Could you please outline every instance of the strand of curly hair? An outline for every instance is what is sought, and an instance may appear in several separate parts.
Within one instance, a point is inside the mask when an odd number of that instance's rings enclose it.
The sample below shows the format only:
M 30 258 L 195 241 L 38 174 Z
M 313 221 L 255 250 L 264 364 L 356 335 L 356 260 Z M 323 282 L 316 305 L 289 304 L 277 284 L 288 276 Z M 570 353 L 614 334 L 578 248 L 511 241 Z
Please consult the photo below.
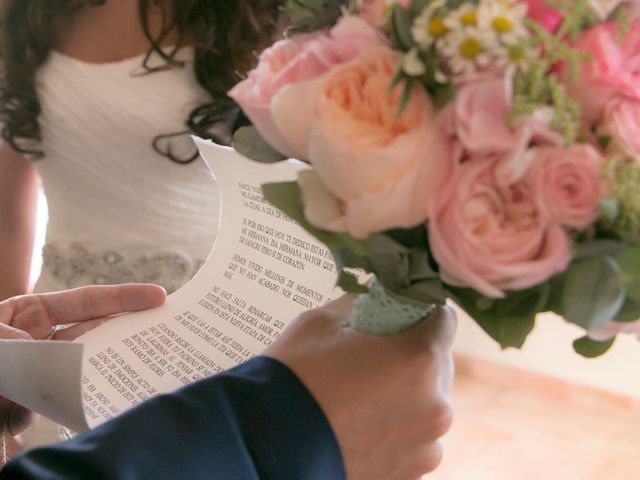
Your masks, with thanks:
M 173 56 L 179 48 L 188 43 L 193 45 L 195 50 L 194 67 L 197 81 L 210 94 L 211 100 L 193 110 L 185 121 L 185 131 L 161 133 L 151 141 L 155 150 L 176 162 L 187 163 L 195 159 L 195 154 L 184 158 L 175 157 L 171 149 L 171 137 L 188 133 L 193 133 L 204 138 L 211 138 L 221 143 L 229 143 L 230 132 L 244 120 L 239 110 L 226 93 L 256 62 L 256 53 L 270 43 L 278 30 L 278 16 L 281 0 L 163 0 L 139 0 L 139 16 L 142 27 L 150 43 L 150 47 L 143 61 L 144 74 L 151 74 L 160 69 L 182 67 Z M 44 154 L 39 148 L 41 136 L 38 120 L 40 106 L 35 85 L 35 75 L 56 43 L 57 36 L 67 17 L 79 8 L 88 8 L 102 4 L 107 0 L 4 0 L 0 27 L 0 110 L 1 136 L 15 150 L 31 158 L 40 158 Z M 159 34 L 153 36 L 147 21 L 149 9 L 160 3 L 163 9 L 164 24 Z M 165 37 L 175 31 L 178 37 L 175 50 L 168 52 L 160 48 Z M 151 54 L 158 54 L 166 62 L 160 67 L 148 65 Z

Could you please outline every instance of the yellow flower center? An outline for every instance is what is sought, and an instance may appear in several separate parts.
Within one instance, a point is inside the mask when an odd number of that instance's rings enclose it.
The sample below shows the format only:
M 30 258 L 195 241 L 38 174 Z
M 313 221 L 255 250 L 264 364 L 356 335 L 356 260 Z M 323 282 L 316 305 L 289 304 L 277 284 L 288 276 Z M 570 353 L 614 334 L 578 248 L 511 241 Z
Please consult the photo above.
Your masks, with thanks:
M 502 16 L 498 16 L 493 19 L 492 24 L 493 27 L 497 32 L 504 33 L 512 31 L 514 27 L 513 22 L 509 18 Z
M 458 46 L 458 50 L 462 57 L 469 59 L 475 59 L 483 50 L 482 45 L 478 39 L 474 37 L 466 37 Z
M 463 25 L 472 26 L 476 26 L 477 24 L 477 15 L 475 11 L 467 11 L 460 16 L 460 20 Z
M 435 17 L 430 20 L 428 27 L 428 32 L 431 36 L 436 38 L 444 36 L 448 33 L 448 29 L 445 24 L 442 17 Z
M 508 50 L 510 59 L 515 62 L 519 62 L 525 58 L 525 48 L 521 45 L 511 45 Z

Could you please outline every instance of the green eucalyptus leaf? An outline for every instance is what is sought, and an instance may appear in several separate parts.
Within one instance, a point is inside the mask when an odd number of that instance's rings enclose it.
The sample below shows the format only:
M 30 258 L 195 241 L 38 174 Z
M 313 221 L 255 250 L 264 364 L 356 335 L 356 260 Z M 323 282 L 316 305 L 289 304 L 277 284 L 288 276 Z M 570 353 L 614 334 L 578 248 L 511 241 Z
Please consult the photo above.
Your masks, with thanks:
M 252 160 L 265 163 L 274 163 L 288 159 L 283 155 L 276 150 L 267 142 L 263 138 L 255 127 L 251 126 L 246 126 L 238 129 L 233 136 L 232 145 L 234 149 L 244 156 Z
M 564 318 L 588 330 L 596 329 L 614 318 L 622 306 L 626 295 L 620 268 L 614 259 L 609 256 L 595 256 L 585 258 L 572 263 L 566 273 L 566 277 L 562 295 L 562 310 Z
M 434 0 L 413 0 L 411 3 L 411 10 L 414 15 L 418 15 Z
M 428 255 L 428 252 L 423 249 L 414 248 L 409 251 L 409 278 L 412 283 L 432 279 L 439 279 L 439 275 L 433 268 Z
M 637 247 L 628 248 L 617 255 L 617 260 L 622 270 L 625 284 L 628 296 L 634 300 L 640 302 L 640 246 L 635 246 Z
M 427 229 L 425 224 L 421 224 L 415 227 L 407 229 L 395 229 L 384 232 L 391 238 L 408 248 L 416 248 L 424 250 L 428 243 Z
M 413 229 L 404 232 L 400 230 L 371 235 L 367 240 L 370 261 L 373 267 L 373 271 L 386 289 L 398 295 L 403 296 L 425 303 L 444 302 L 444 292 L 441 280 L 431 265 L 426 243 L 426 233 L 421 229 Z M 409 248 L 396 239 L 400 239 L 408 243 L 422 246 Z
M 365 270 L 366 272 L 373 273 L 373 267 L 367 255 L 359 253 L 350 248 L 343 245 L 335 248 L 331 249 L 332 254 L 335 260 L 338 272 L 345 268 L 359 268 Z
M 287 0 L 282 9 L 284 13 L 289 19 L 289 30 L 292 32 L 312 32 L 333 25 L 342 14 L 342 8 L 349 2 L 338 0 Z
M 592 256 L 604 256 L 602 255 L 616 256 L 626 248 L 627 248 L 625 244 L 619 241 L 610 239 L 595 239 L 597 240 L 592 240 L 579 245 L 574 255 L 573 259 L 576 260 Z
M 564 272 L 553 277 L 548 281 L 549 285 L 549 293 L 546 306 L 542 311 L 550 311 L 562 316 L 564 316 L 562 308 L 562 298 L 566 276 Z
M 378 278 L 387 289 L 393 292 L 405 288 L 410 285 L 409 272 L 409 253 L 408 249 L 385 234 L 372 234 L 367 239 L 367 243 L 370 259 L 375 273 Z
M 620 204 L 618 199 L 613 197 L 611 197 L 602 199 L 598 202 L 598 206 L 601 216 L 605 218 L 611 224 L 615 223 L 618 218 L 620 214 Z
M 446 4 L 449 9 L 453 10 L 458 8 L 464 4 L 467 3 L 472 3 L 477 4 L 479 0 L 447 0 Z
M 399 84 L 407 79 L 407 76 L 401 66 L 396 72 L 389 85 L 389 91 L 391 91 Z
M 404 51 L 408 51 L 414 44 L 412 37 L 411 31 L 413 19 L 409 11 L 398 4 L 394 4 L 391 13 L 391 28 L 392 40 L 397 49 Z
M 550 293 L 550 285 L 548 281 L 535 287 L 520 291 L 510 292 L 503 298 L 496 301 L 494 311 L 501 316 L 521 317 L 534 316 L 546 309 Z
M 411 284 L 411 285 L 400 292 L 396 292 L 403 297 L 426 304 L 444 304 L 446 301 L 447 295 L 443 284 L 439 278 L 434 278 L 432 279 L 426 280 Z
M 404 83 L 404 85 L 402 93 L 396 114 L 399 118 L 400 117 L 411 97 L 413 89 L 416 85 L 416 81 L 412 78 L 407 78 Z
M 585 336 L 578 339 L 573 342 L 573 347 L 576 352 L 586 358 L 594 358 L 602 355 L 608 351 L 615 342 L 615 337 L 606 341 L 596 341 L 586 336 Z
M 349 272 L 345 271 L 341 271 L 338 278 L 337 285 L 343 290 L 348 293 L 363 294 L 367 293 L 369 289 L 365 286 L 359 283 L 357 277 L 353 274 Z
M 446 84 L 439 84 L 432 89 L 432 93 L 437 105 L 441 107 L 447 104 L 454 98 L 455 94 L 455 87 L 451 82 Z
M 538 312 L 543 311 L 549 296 L 549 284 L 545 283 L 534 288 L 517 292 L 510 292 L 504 299 L 489 299 L 471 289 L 450 288 L 451 297 L 493 338 L 504 348 L 511 347 L 520 348 L 535 325 L 535 318 Z
M 632 322 L 640 319 L 640 303 L 634 300 L 627 296 L 624 303 L 622 307 L 614 319 L 615 321 L 620 322 Z

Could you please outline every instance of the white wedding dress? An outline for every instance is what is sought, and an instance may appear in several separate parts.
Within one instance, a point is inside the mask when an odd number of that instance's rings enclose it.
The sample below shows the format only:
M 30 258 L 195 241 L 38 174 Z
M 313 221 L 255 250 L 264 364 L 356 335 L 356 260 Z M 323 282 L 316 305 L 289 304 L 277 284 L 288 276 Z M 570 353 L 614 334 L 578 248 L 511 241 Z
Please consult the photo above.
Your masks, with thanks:
M 209 95 L 197 84 L 193 70 L 193 48 L 183 48 L 177 54 L 186 66 L 142 75 L 142 56 L 112 63 L 98 64 L 87 63 L 53 51 L 36 76 L 36 86 L 41 105 L 40 123 L 44 158 L 33 162 L 42 179 L 49 212 L 46 241 L 43 251 L 43 269 L 35 288 L 40 293 L 91 284 L 109 284 L 127 282 L 151 282 L 163 285 L 171 293 L 192 277 L 206 258 L 216 235 L 219 210 L 219 200 L 215 182 L 201 158 L 187 165 L 176 164 L 152 149 L 152 140 L 157 136 L 186 130 L 185 121 L 193 108 L 207 101 Z M 172 150 L 185 158 L 196 150 L 188 134 L 171 139 Z
M 209 96 L 196 82 L 192 62 L 194 49 L 186 48 L 178 52 L 178 59 L 186 62 L 184 67 L 140 75 L 143 56 L 106 64 L 86 63 L 53 51 L 38 72 L 36 82 L 42 112 L 39 118 L 42 137 L 40 147 L 46 156 L 33 162 L 41 177 L 48 205 L 49 217 L 43 254 L 43 269 L 35 287 L 36 292 L 54 291 L 91 284 L 108 284 L 128 282 L 150 282 L 162 285 L 171 293 L 190 279 L 207 257 L 217 232 L 219 211 L 218 191 L 213 177 L 201 159 L 185 165 L 177 164 L 153 150 L 151 143 L 156 136 L 185 130 L 185 121 L 193 108 L 207 101 Z M 59 440 L 57 425 L 43 418 L 36 426 L 24 434 L 25 443 L 30 446 Z M 186 158 L 196 150 L 188 134 L 172 140 L 172 150 Z

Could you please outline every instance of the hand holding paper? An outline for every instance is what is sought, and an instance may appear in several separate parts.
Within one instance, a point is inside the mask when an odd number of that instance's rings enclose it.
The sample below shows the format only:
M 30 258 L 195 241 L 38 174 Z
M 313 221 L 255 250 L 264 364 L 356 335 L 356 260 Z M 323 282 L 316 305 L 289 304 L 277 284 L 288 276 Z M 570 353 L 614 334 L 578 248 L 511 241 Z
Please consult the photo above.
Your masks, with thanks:
M 111 316 L 127 312 L 143 310 L 158 306 L 164 302 L 166 294 L 162 288 L 154 285 L 130 285 L 84 287 L 68 291 L 37 295 L 26 295 L 0 302 L 0 338 L 23 340 L 53 338 L 57 339 L 72 340 L 91 329 L 101 324 Z M 0 425 L 7 427 L 9 435 L 17 435 L 29 425 L 32 417 L 30 411 L 12 402 L 0 397 Z M 74 324 L 68 327 L 56 330 L 60 325 Z

